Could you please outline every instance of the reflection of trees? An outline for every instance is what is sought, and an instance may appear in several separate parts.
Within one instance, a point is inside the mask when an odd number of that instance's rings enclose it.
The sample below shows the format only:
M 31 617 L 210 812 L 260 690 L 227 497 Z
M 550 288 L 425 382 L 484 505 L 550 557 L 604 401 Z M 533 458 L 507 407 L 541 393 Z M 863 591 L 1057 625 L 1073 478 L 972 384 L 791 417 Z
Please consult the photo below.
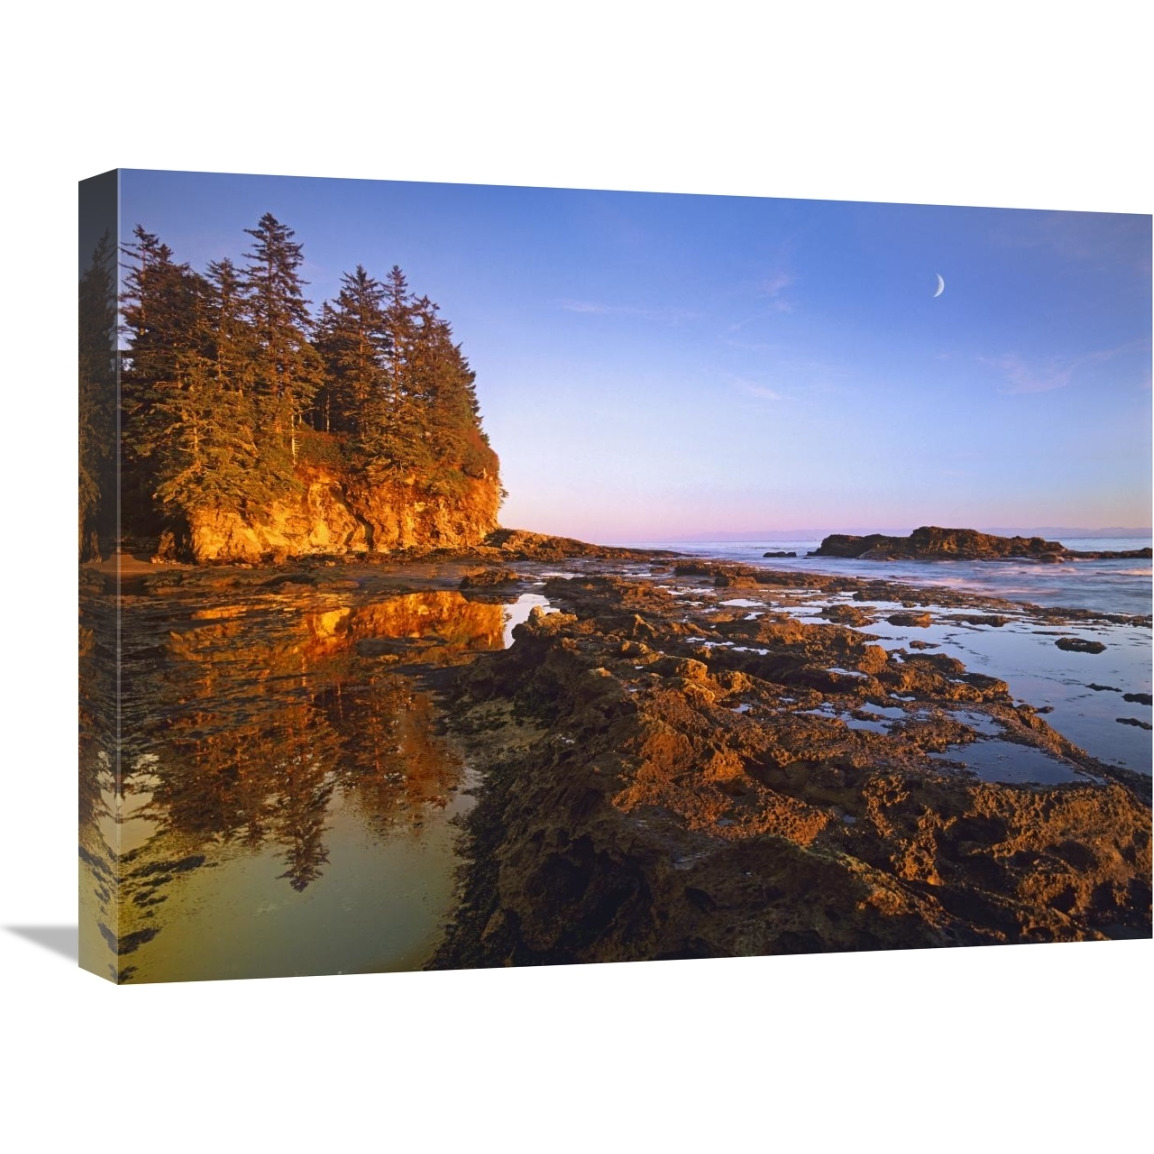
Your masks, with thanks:
M 326 843 L 327 817 L 335 791 L 357 807 L 382 836 L 403 824 L 419 825 L 424 806 L 445 806 L 460 778 L 461 764 L 434 730 L 435 707 L 428 692 L 395 667 L 415 658 L 440 663 L 501 644 L 502 606 L 470 603 L 456 593 L 409 594 L 361 607 L 325 604 L 296 605 L 285 595 L 264 592 L 241 604 L 204 605 L 186 611 L 151 599 L 126 608 L 123 674 L 126 687 L 127 764 L 147 762 L 147 772 L 125 776 L 124 790 L 152 831 L 145 844 L 122 857 L 121 954 L 136 948 L 156 932 L 167 887 L 227 845 L 250 850 L 275 844 L 287 864 L 282 877 L 299 893 L 322 875 L 330 854 Z M 364 657 L 357 643 L 383 637 L 401 639 L 402 652 Z M 404 652 L 404 638 L 416 645 L 411 655 Z
M 460 780 L 461 764 L 434 732 L 435 708 L 428 694 L 419 691 L 410 678 L 383 671 L 373 671 L 368 677 L 361 692 L 351 694 L 337 686 L 332 695 L 330 719 L 340 735 L 345 758 L 341 786 L 353 794 L 377 829 L 402 819 L 419 820 L 420 810 L 427 805 L 444 806 Z
M 97 576 L 82 588 L 79 625 L 78 834 L 81 873 L 79 891 L 79 964 L 95 973 L 117 977 L 116 934 L 119 925 L 118 864 L 116 850 L 116 742 L 112 726 L 115 715 L 115 613 L 113 597 L 104 593 L 103 579 Z
M 500 605 L 469 601 L 459 592 L 426 591 L 389 598 L 363 607 L 348 621 L 348 632 L 356 639 L 391 638 L 425 639 L 446 651 L 445 656 L 450 659 L 461 651 L 482 651 L 498 649 L 502 646 L 503 617 Z M 426 651 L 422 659 L 436 658 L 437 654 Z

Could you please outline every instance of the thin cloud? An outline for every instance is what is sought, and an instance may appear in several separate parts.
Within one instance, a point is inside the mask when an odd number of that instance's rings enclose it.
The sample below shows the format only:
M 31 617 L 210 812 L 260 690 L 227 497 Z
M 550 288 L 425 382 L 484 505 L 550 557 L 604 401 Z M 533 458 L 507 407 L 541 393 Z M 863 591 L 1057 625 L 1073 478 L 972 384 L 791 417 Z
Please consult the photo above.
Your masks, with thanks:
M 783 272 L 776 272 L 762 283 L 760 291 L 769 298 L 772 308 L 776 311 L 789 313 L 793 311 L 793 302 L 783 295 L 788 288 L 795 283 L 794 279 L 790 274 Z
M 979 361 L 1001 372 L 1010 386 L 1004 391 L 1010 394 L 1031 394 L 1047 392 L 1068 387 L 1080 371 L 1089 365 L 1106 361 L 1136 346 L 1132 343 L 1107 350 L 1099 350 L 1074 357 L 1054 357 L 1034 362 L 1028 361 L 1016 353 L 1008 353 L 995 357 L 978 357 Z
M 736 383 L 740 390 L 747 395 L 761 399 L 775 401 L 784 400 L 783 396 L 771 388 L 742 379 L 738 379 Z
M 1007 353 L 995 358 L 979 357 L 981 362 L 1000 371 L 1008 381 L 1009 387 L 1003 391 L 1013 394 L 1040 393 L 1067 387 L 1072 379 L 1075 367 L 1072 363 L 1061 366 L 1052 359 L 1041 365 L 1031 365 L 1017 354 Z
M 728 324 L 724 331 L 730 334 L 737 334 L 750 325 L 764 320 L 769 313 L 791 313 L 794 309 L 794 301 L 785 295 L 787 290 L 796 283 L 796 279 L 792 274 L 782 271 L 775 271 L 751 286 L 747 285 L 741 291 L 742 297 L 751 291 L 760 303 L 757 311 L 741 320 Z

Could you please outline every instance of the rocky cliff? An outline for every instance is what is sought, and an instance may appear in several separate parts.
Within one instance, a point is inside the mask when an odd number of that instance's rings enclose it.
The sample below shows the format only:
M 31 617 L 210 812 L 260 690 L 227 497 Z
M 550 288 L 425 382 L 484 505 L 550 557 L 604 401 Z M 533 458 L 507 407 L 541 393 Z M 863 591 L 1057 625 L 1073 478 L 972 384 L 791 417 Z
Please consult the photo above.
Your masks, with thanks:
M 501 490 L 496 474 L 476 478 L 461 475 L 453 493 L 434 493 L 414 475 L 376 486 L 330 465 L 309 465 L 298 470 L 299 490 L 257 509 L 206 508 L 189 512 L 183 523 L 165 531 L 160 539 L 156 560 L 189 560 L 198 563 L 264 563 L 310 554 L 387 553 L 410 549 L 462 549 L 479 544 L 496 529 Z

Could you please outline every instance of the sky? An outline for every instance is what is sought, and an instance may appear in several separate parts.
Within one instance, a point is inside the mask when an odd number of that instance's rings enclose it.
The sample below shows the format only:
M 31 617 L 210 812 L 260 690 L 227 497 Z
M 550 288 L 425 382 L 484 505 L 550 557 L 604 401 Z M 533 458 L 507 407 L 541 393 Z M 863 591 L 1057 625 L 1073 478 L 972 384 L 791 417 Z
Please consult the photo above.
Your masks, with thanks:
M 742 535 L 907 530 L 922 524 L 983 528 L 1049 526 L 1149 528 L 1151 521 L 1151 216 L 1138 215 L 124 170 L 121 175 L 121 239 L 141 224 L 197 270 L 224 256 L 242 262 L 252 228 L 266 211 L 296 231 L 314 310 L 338 291 L 341 275 L 360 264 L 379 279 L 400 264 L 413 290 L 436 300 L 474 370 L 484 426 L 502 462 L 503 525 L 606 542 Z

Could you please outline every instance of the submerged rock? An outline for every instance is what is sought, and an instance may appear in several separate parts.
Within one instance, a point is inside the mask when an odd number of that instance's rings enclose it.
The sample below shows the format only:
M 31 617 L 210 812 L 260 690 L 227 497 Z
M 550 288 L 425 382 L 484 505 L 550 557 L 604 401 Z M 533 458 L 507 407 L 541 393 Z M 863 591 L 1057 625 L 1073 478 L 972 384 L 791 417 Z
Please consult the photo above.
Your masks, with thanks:
M 1104 652 L 1106 648 L 1105 643 L 1074 637 L 1061 637 L 1054 642 L 1059 649 L 1072 652 L 1082 652 L 1094 654 Z

